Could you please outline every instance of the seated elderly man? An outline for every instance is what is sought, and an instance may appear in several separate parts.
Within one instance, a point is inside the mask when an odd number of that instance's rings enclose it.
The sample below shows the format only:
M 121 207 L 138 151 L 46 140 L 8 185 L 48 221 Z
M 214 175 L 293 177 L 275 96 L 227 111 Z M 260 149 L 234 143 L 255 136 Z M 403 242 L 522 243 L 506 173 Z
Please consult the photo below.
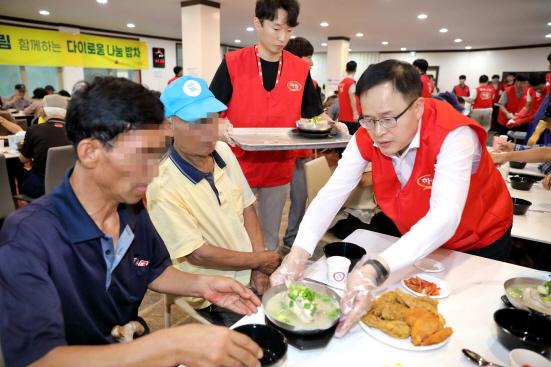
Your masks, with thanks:
M 193 324 L 157 331 L 132 341 L 117 343 L 131 339 L 135 331 L 143 333 L 144 327 L 138 316 L 138 309 L 147 289 L 175 295 L 201 297 L 243 314 L 255 312 L 260 302 L 252 292 L 233 279 L 184 273 L 171 266 L 169 254 L 140 202 L 148 184 L 158 172 L 159 160 L 166 151 L 166 131 L 160 128 L 164 120 L 163 107 L 155 93 L 125 78 L 95 78 L 92 84 L 83 86 L 70 102 L 66 118 L 67 135 L 74 147 L 78 158 L 74 168 L 68 171 L 63 182 L 52 192 L 13 213 L 4 223 L 0 236 L 0 340 L 7 366 L 175 366 L 181 364 L 188 366 L 258 366 L 262 351 L 251 339 L 242 334 L 218 326 Z
M 254 205 L 255 198 L 245 178 L 235 157 L 227 144 L 217 140 L 218 134 L 218 118 L 215 113 L 225 110 L 226 106 L 217 100 L 209 90 L 204 80 L 188 76 L 184 76 L 172 82 L 163 92 L 161 99 L 165 107 L 165 116 L 169 118 L 174 143 L 160 166 L 159 176 L 150 185 L 147 192 L 148 211 L 157 230 L 167 246 L 174 264 L 181 270 L 198 274 L 222 275 L 233 278 L 245 285 L 251 284 L 261 294 L 268 285 L 270 273 L 279 265 L 280 257 L 273 251 L 265 251 L 260 225 Z M 214 323 L 229 325 L 238 320 L 233 312 L 214 306 L 204 299 L 189 299 L 192 304 L 202 316 Z
M 32 168 L 26 179 L 21 183 L 20 192 L 32 198 L 36 198 L 44 195 L 45 191 L 44 182 L 46 165 L 47 153 L 50 148 L 60 146 L 71 145 L 66 135 L 64 122 L 67 106 L 67 98 L 57 95 L 49 95 L 44 97 L 42 103 L 43 105 L 41 115 L 45 119 L 44 123 L 31 126 L 27 132 L 25 138 L 20 154 L 20 159 L 23 163 L 32 161 Z

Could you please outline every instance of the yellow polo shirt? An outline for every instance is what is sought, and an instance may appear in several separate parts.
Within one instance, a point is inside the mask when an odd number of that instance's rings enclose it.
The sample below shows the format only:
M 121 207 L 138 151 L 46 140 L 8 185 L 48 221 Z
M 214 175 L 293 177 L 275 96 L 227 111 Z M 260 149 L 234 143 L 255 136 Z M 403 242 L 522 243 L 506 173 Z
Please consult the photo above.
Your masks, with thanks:
M 160 164 L 159 174 L 147 188 L 147 208 L 152 221 L 170 253 L 173 264 L 180 270 L 196 274 L 219 275 L 230 277 L 247 286 L 250 281 L 251 270 L 232 271 L 207 268 L 193 265 L 186 260 L 186 256 L 205 244 L 216 246 L 230 250 L 245 252 L 252 252 L 252 244 L 244 226 L 243 210 L 254 203 L 255 198 L 244 176 L 236 158 L 227 144 L 223 142 L 217 142 L 213 153 L 214 171 L 211 176 L 202 173 L 185 160 L 172 148 Z M 188 299 L 195 308 L 204 308 L 210 303 L 202 299 Z

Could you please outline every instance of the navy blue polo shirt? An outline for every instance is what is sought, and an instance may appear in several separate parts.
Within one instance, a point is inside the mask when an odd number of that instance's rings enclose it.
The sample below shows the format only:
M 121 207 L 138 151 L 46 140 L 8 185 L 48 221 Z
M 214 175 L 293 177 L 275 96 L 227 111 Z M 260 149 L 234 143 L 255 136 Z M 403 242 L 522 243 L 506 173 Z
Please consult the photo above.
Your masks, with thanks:
M 70 186 L 69 179 L 72 170 L 67 173 L 63 182 L 51 193 L 18 210 L 6 219 L 0 233 L 0 336 L 3 353 L 8 366 L 24 366 L 40 358 L 56 346 L 105 344 L 113 342 L 110 333 L 113 326 L 124 324 L 137 318 L 139 306 L 150 283 L 154 280 L 171 264 L 168 251 L 154 228 L 146 211 L 141 205 L 121 205 L 118 210 L 121 224 L 119 244 L 115 252 L 110 238 L 99 229 L 81 205 Z

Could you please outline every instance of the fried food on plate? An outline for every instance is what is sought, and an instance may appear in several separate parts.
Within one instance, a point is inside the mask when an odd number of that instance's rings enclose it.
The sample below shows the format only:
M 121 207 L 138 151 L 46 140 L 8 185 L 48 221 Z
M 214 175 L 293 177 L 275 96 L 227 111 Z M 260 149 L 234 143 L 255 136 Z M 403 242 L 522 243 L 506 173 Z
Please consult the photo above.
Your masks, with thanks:
M 398 320 L 385 320 L 377 317 L 373 315 L 368 314 L 363 317 L 362 321 L 369 326 L 377 328 L 383 331 L 389 335 L 395 338 L 400 339 L 404 339 L 410 337 L 410 327 L 406 322 Z
M 417 346 L 425 346 L 439 343 L 447 339 L 453 332 L 451 328 L 445 326 L 445 320 L 438 312 L 438 301 L 425 296 L 421 297 L 416 297 L 405 293 L 399 290 L 395 290 L 384 293 L 374 301 L 372 307 L 362 320 L 367 325 L 381 330 L 391 336 L 398 339 L 403 339 L 411 337 L 411 342 Z

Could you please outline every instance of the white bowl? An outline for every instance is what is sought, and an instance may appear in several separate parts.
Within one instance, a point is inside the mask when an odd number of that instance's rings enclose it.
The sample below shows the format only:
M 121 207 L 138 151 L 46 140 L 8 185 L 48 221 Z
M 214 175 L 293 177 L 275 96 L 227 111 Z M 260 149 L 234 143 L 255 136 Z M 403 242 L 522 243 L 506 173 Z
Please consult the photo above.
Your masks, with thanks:
M 551 362 L 541 355 L 533 351 L 525 349 L 514 349 L 509 353 L 509 357 L 511 365 L 511 367 L 522 367 L 526 366 L 533 367 L 551 367 Z

